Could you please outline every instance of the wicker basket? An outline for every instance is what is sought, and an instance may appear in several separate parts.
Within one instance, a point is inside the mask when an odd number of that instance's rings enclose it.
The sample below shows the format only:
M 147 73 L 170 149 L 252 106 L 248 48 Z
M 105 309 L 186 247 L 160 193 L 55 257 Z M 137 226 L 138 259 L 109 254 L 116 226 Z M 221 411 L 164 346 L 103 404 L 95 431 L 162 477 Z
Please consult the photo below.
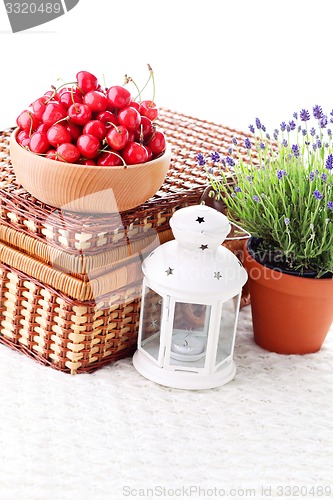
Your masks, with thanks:
M 114 360 L 132 355 L 136 345 L 139 316 L 142 273 L 141 264 L 144 257 L 155 246 L 172 238 L 169 221 L 174 211 L 185 206 L 198 203 L 208 182 L 205 169 L 197 165 L 196 155 L 200 152 L 218 151 L 226 155 L 232 135 L 241 140 L 249 135 L 230 128 L 162 109 L 160 123 L 172 147 L 173 155 L 166 181 L 154 197 L 135 209 L 112 215 L 100 214 L 92 216 L 60 211 L 38 201 L 17 184 L 9 158 L 9 139 L 12 129 L 0 133 L 0 273 L 1 277 L 0 342 L 31 356 L 42 363 L 71 374 L 93 371 Z

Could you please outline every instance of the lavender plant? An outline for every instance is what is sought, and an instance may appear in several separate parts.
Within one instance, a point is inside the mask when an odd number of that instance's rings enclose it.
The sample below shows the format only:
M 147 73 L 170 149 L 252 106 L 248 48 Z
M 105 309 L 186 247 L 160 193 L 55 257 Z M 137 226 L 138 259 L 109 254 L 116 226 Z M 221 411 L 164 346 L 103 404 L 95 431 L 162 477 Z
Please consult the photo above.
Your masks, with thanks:
M 253 236 L 260 238 L 259 249 L 281 257 L 282 268 L 298 271 L 301 275 L 313 271 L 318 278 L 333 271 L 333 147 L 332 132 L 328 125 L 333 122 L 333 109 L 329 115 L 324 113 L 321 106 L 317 105 L 312 108 L 312 113 L 305 109 L 293 114 L 292 120 L 281 123 L 278 129 L 274 130 L 272 138 L 258 118 L 249 127 L 251 134 L 242 144 L 235 136 L 227 156 L 223 156 L 217 152 L 206 158 L 202 153 L 197 156 L 198 163 L 206 167 L 210 182 L 218 197 L 222 198 L 228 210 L 229 218 L 239 224 Z M 233 183 L 228 182 L 226 166 L 233 170 Z

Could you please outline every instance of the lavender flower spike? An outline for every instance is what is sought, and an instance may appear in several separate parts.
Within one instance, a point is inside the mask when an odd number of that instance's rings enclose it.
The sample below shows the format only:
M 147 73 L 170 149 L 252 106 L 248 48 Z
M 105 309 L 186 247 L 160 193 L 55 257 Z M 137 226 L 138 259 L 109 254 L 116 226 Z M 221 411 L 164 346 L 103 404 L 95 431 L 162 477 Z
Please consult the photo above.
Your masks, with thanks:
M 221 159 L 220 154 L 217 152 L 212 152 L 210 156 L 211 156 L 211 160 L 214 162 L 219 162 Z
M 323 195 L 322 194 L 319 190 L 315 190 L 313 193 L 313 194 L 317 200 L 318 200 L 322 199 Z
M 299 146 L 297 144 L 293 144 L 295 145 L 292 145 L 292 149 L 293 153 L 296 158 L 299 157 Z
M 325 168 L 329 170 L 332 170 L 333 168 L 333 154 L 329 154 L 326 160 L 325 164 Z
M 292 120 L 290 121 L 289 122 L 290 130 L 294 130 L 296 127 L 296 125 L 294 121 Z
M 327 204 L 328 209 L 329 209 L 333 211 L 333 201 L 329 201 Z
M 204 166 L 206 163 L 206 161 L 204 155 L 202 153 L 198 153 L 196 157 L 196 159 L 198 163 L 200 166 Z
M 250 149 L 252 146 L 251 142 L 249 138 L 246 138 L 244 142 L 245 147 L 246 149 Z
M 319 120 L 322 118 L 323 118 L 323 114 L 322 107 L 318 105 L 315 105 L 313 108 L 313 114 L 314 118 L 315 118 Z
M 277 175 L 277 176 L 280 181 L 283 177 L 283 176 L 287 175 L 287 174 L 286 170 L 278 170 Z
M 227 156 L 226 159 L 227 164 L 232 167 L 235 165 L 235 162 L 231 157 Z
M 309 121 L 310 119 L 310 114 L 308 110 L 302 109 L 300 112 L 300 117 L 301 121 Z

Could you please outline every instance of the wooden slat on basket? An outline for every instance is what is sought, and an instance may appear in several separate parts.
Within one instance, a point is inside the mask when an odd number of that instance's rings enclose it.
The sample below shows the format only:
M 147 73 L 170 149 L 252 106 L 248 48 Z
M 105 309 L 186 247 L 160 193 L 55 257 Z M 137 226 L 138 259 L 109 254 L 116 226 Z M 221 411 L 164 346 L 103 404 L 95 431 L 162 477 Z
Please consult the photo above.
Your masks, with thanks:
M 154 230 L 150 230 L 142 234 L 141 238 L 137 238 L 133 241 L 128 241 L 126 245 L 118 246 L 102 251 L 97 254 L 87 254 L 89 255 L 67 253 L 60 249 L 49 245 L 46 241 L 42 241 L 24 233 L 14 229 L 6 224 L 0 224 L 0 242 L 30 257 L 38 259 L 41 262 L 53 268 L 80 279 L 84 281 L 91 279 L 112 268 L 116 265 L 120 265 L 135 256 L 140 254 L 144 255 L 148 253 L 159 244 L 161 244 L 173 238 L 171 229 L 157 232 Z
M 100 296 L 117 290 L 143 279 L 141 267 L 144 258 L 160 244 L 165 240 L 168 241 L 172 238 L 171 230 L 160 233 L 162 239 L 156 238 L 147 241 L 144 247 L 139 251 L 126 258 L 120 260 L 115 264 L 110 264 L 103 259 L 104 255 L 101 253 L 100 266 L 95 265 L 92 271 L 82 275 L 64 272 L 64 269 L 59 269 L 58 263 L 42 261 L 26 253 L 19 249 L 0 242 L 0 262 L 10 266 L 37 280 L 50 286 L 74 299 L 82 301 L 89 300 L 97 300 Z M 97 259 L 98 256 L 93 256 Z

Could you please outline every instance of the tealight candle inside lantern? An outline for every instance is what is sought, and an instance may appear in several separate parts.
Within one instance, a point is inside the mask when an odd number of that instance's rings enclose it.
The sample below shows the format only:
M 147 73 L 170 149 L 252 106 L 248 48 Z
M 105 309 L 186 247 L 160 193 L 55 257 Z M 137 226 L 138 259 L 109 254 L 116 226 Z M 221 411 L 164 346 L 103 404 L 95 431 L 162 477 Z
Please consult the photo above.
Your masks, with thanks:
M 171 351 L 170 356 L 175 359 L 187 360 L 190 361 L 199 359 L 204 354 L 205 348 L 205 338 L 195 336 L 193 333 L 183 332 L 178 332 L 172 336 Z

